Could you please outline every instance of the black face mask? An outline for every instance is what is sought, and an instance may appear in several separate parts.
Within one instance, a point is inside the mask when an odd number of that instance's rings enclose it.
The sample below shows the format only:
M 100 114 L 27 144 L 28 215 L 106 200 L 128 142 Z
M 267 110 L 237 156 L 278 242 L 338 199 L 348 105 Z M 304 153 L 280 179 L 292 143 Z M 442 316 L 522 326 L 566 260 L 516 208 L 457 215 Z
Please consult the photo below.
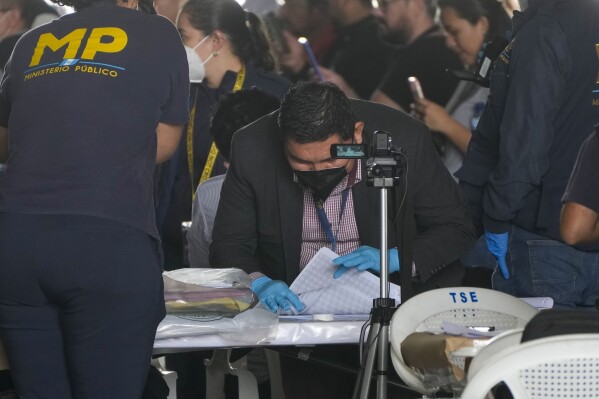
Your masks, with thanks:
M 317 198 L 323 201 L 326 200 L 333 190 L 343 179 L 347 174 L 346 167 L 341 167 L 337 168 L 333 168 L 316 171 L 294 171 L 301 185 L 311 188 Z

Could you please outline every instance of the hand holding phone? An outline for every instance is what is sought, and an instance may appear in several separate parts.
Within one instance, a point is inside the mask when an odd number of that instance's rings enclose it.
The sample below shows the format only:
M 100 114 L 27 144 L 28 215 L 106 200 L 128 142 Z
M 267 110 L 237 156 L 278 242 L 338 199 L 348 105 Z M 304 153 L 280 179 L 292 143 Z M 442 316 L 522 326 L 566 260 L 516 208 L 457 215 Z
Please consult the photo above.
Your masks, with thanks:
M 413 96 L 416 101 L 424 99 L 424 95 L 419 81 L 417 77 L 412 76 L 407 79 L 409 87 L 411 91 Z
M 324 79 L 319 69 L 317 61 L 310 45 L 309 41 L 304 37 L 299 37 L 298 42 L 304 47 L 310 61 L 312 67 L 317 76 L 320 81 L 324 81 Z

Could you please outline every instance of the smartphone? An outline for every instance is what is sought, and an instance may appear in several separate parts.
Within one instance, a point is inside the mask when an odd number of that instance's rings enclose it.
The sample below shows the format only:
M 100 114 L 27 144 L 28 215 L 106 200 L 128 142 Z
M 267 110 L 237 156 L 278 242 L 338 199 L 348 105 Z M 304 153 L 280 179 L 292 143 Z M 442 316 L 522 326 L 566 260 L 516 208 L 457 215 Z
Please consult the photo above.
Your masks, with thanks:
M 308 56 L 311 65 L 314 71 L 318 78 L 321 82 L 325 80 L 324 79 L 321 73 L 316 59 L 309 42 L 305 37 L 300 37 L 299 39 L 298 37 L 298 42 L 303 46 Z
M 424 99 L 424 97 L 422 89 L 419 81 L 417 77 L 412 76 L 407 79 L 409 87 L 415 100 L 420 100 Z

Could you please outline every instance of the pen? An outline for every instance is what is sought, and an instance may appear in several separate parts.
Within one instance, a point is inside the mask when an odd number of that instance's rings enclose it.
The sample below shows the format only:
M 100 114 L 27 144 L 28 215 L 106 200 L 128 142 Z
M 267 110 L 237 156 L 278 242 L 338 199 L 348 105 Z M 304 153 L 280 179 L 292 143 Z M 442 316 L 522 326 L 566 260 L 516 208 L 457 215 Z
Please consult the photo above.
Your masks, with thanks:
M 320 81 L 324 81 L 323 77 L 318 67 L 318 64 L 308 40 L 304 37 L 300 37 L 299 39 L 298 37 L 298 42 L 304 46 L 306 53 L 307 53 L 313 68 Z

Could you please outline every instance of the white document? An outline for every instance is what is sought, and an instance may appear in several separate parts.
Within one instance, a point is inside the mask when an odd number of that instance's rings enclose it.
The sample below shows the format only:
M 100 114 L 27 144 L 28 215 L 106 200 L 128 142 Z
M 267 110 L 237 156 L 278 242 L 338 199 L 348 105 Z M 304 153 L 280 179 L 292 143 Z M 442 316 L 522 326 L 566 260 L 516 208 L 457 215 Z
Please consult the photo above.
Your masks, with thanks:
M 380 297 L 380 278 L 367 271 L 359 271 L 353 268 L 337 279 L 333 279 L 333 273 L 339 267 L 331 263 L 333 259 L 339 256 L 328 248 L 324 247 L 317 252 L 291 285 L 290 289 L 298 295 L 306 307 L 303 314 L 368 314 L 373 306 L 373 299 Z M 389 297 L 396 300 L 396 304 L 400 304 L 400 286 L 390 283 Z
M 518 298 L 527 303 L 532 306 L 533 306 L 539 310 L 548 309 L 549 309 L 553 308 L 554 302 L 552 298 L 548 297 L 527 297 L 523 298 Z

